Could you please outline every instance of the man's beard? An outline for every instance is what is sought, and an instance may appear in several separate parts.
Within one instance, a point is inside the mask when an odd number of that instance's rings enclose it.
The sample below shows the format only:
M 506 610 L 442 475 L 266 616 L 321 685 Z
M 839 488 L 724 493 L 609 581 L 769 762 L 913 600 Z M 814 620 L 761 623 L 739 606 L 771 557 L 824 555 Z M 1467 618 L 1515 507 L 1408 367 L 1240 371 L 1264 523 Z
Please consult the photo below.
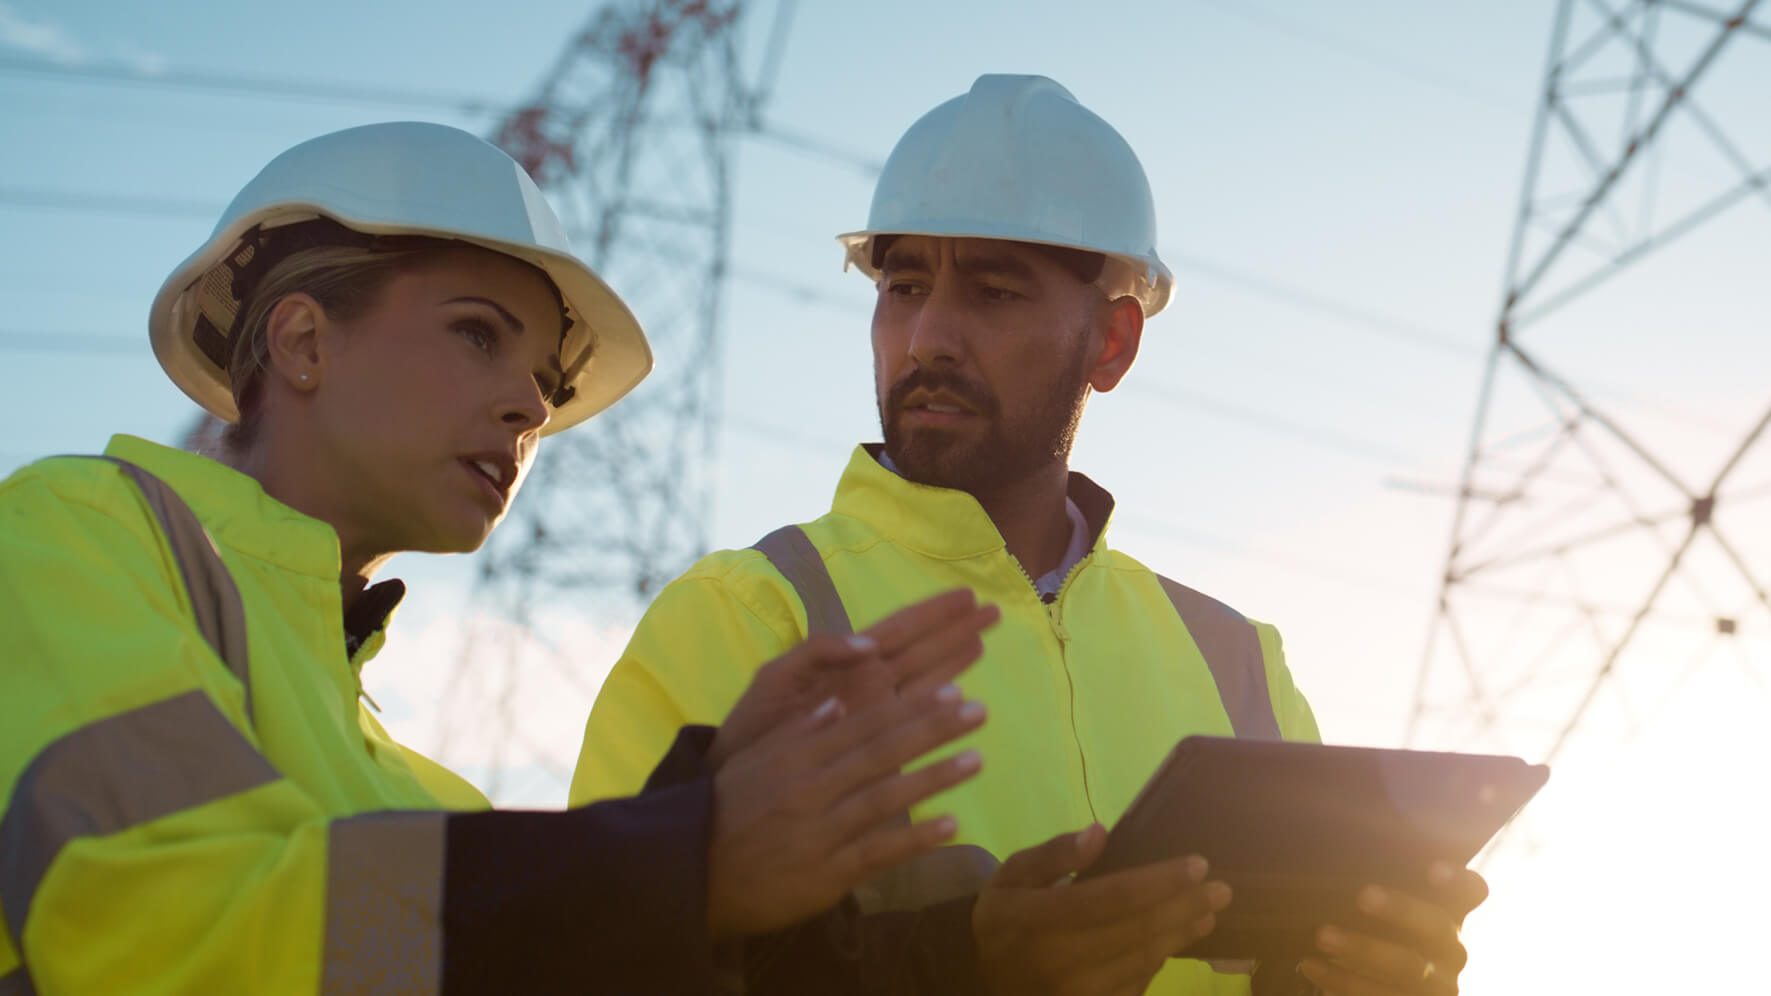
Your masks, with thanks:
M 916 483 L 964 491 L 979 496 L 1014 486 L 1045 466 L 1068 460 L 1089 390 L 1085 360 L 1088 342 L 1084 336 L 1072 357 L 1037 394 L 1040 403 L 1028 417 L 1010 421 L 1002 418 L 1000 402 L 986 386 L 947 368 L 915 368 L 891 388 L 880 414 L 886 452 L 904 478 Z M 916 389 L 947 392 L 985 422 L 986 432 L 965 438 L 938 428 L 906 429 L 902 422 L 903 402 Z

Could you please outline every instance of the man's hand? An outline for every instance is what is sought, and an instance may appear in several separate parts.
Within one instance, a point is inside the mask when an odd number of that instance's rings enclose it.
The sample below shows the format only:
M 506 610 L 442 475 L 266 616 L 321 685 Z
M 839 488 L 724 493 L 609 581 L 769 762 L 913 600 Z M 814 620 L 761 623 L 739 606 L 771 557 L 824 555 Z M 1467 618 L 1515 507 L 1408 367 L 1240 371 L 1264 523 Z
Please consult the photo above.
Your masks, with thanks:
M 862 633 L 846 636 L 819 634 L 760 668 L 747 689 L 721 725 L 706 759 L 710 769 L 717 772 L 730 756 L 768 733 L 789 717 L 803 715 L 833 696 L 850 711 L 857 711 L 883 695 L 931 689 L 947 683 L 971 665 L 982 653 L 980 633 L 1001 615 L 995 606 L 979 607 L 971 591 L 962 589 L 941 594 L 900 611 Z
M 729 756 L 715 777 L 715 814 L 708 869 L 708 928 L 715 940 L 783 928 L 833 905 L 847 892 L 895 863 L 932 850 L 954 835 L 958 825 L 949 815 L 913 824 L 896 819 L 914 804 L 976 775 L 982 760 L 970 751 L 901 775 L 900 766 L 978 727 L 985 719 L 982 705 L 962 701 L 960 690 L 951 684 L 882 698 L 850 716 L 836 697 Z
M 1468 958 L 1459 933 L 1464 917 L 1487 897 L 1488 887 L 1476 872 L 1438 863 L 1428 874 L 1434 893 L 1430 900 L 1370 885 L 1356 899 L 1360 911 L 1396 928 L 1412 941 L 1406 945 L 1389 942 L 1330 925 L 1318 932 L 1317 944 L 1328 958 L 1310 958 L 1300 963 L 1300 971 L 1315 984 L 1335 996 L 1441 996 L 1458 992 L 1458 977 Z
M 1223 882 L 1206 880 L 1207 862 L 1195 855 L 1073 883 L 1069 876 L 1093 864 L 1105 844 L 1106 831 L 1098 824 L 1078 833 L 1066 834 L 1009 857 L 978 897 L 973 916 L 980 971 L 990 992 L 1000 996 L 1027 994 L 1121 994 L 1140 995 L 1166 960 L 1213 930 L 1216 913 L 1230 902 L 1230 890 Z

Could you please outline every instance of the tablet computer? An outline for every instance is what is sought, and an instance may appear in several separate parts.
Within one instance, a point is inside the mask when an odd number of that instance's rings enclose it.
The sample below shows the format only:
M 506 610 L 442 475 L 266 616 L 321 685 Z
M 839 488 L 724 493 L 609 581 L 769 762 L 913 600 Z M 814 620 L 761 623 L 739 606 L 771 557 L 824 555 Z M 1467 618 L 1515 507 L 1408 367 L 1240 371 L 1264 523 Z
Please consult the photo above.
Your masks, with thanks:
M 1435 860 L 1465 866 L 1547 781 L 1549 769 L 1514 757 L 1193 736 L 1179 742 L 1111 831 L 1101 857 L 1083 875 L 1090 877 L 1179 856 L 1198 853 L 1211 863 L 1211 877 L 1226 881 L 1234 895 L 1212 933 L 1183 952 L 1182 957 L 1227 959 L 1301 957 L 1313 952 L 1315 931 L 1326 922 L 1382 937 L 1390 931 L 1356 911 L 1355 898 L 1362 885 L 1377 884 L 1430 898 L 1427 871 Z

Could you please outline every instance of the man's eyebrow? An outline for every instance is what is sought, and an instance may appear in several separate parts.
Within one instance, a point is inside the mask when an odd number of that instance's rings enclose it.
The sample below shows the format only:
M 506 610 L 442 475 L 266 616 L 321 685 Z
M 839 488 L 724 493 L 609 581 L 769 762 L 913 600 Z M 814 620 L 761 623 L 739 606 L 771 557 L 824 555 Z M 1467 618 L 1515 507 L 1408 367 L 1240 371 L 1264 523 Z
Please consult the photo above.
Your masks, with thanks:
M 927 271 L 930 267 L 927 256 L 917 248 L 893 246 L 887 250 L 881 264 L 881 270 L 896 270 L 910 269 Z
M 1037 274 L 1033 267 L 1025 261 L 1013 255 L 994 252 L 971 253 L 956 260 L 955 268 L 967 277 L 992 276 L 1006 277 L 1029 281 L 1036 280 Z M 916 270 L 927 271 L 933 268 L 922 250 L 911 248 L 899 249 L 894 247 L 885 254 L 881 270 Z
M 1025 261 L 1015 256 L 998 253 L 976 253 L 956 259 L 955 266 L 961 273 L 973 277 L 991 275 L 1031 281 L 1038 279 L 1033 267 Z
M 463 296 L 446 300 L 444 304 L 473 303 L 484 305 L 495 311 L 506 324 L 510 326 L 513 332 L 519 334 L 524 331 L 524 325 L 518 318 L 497 302 L 488 298 L 477 296 Z

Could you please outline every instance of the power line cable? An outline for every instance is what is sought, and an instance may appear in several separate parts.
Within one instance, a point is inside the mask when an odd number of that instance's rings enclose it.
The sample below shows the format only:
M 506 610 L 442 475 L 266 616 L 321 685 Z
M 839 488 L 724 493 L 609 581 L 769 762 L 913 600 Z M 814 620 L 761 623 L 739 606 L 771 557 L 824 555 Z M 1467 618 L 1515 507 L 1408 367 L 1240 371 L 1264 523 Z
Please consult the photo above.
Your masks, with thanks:
M 1463 341 L 1444 333 L 1385 316 L 1305 289 L 1285 285 L 1254 273 L 1188 253 L 1167 251 L 1164 256 L 1174 269 L 1200 274 L 1262 297 L 1356 325 L 1396 340 L 1455 354 L 1464 358 L 1481 355 L 1486 345 Z
M 519 105 L 467 95 L 356 84 L 334 84 L 237 74 L 169 70 L 152 72 L 120 63 L 97 63 L 74 66 L 0 55 L 0 73 L 34 76 L 61 82 L 152 87 L 191 90 L 211 94 L 420 107 L 453 112 L 469 117 L 506 115 Z M 830 161 L 868 177 L 877 176 L 883 166 L 880 160 L 773 121 L 758 118 L 737 133 Z
M 126 355 L 149 355 L 147 339 L 99 333 L 30 332 L 0 329 L 0 350 L 20 351 Z
M 68 191 L 0 185 L 0 206 L 36 210 L 93 213 L 147 215 L 186 218 L 216 217 L 224 207 L 221 203 L 192 199 L 170 198 L 130 194 L 108 194 L 89 191 Z
M 1503 94 L 1425 66 L 1400 59 L 1385 51 L 1315 27 L 1306 27 L 1294 19 L 1284 17 L 1250 0 L 1200 0 L 1205 6 L 1247 22 L 1293 36 L 1317 46 L 1431 87 L 1513 113 L 1523 105 L 1523 99 Z
M 344 83 L 331 83 L 227 73 L 201 72 L 173 69 L 150 71 L 119 63 L 92 63 L 69 65 L 0 55 L 0 72 L 69 82 L 156 87 L 285 99 L 400 105 L 448 110 L 471 116 L 498 114 L 511 110 L 516 104 L 465 95 Z

